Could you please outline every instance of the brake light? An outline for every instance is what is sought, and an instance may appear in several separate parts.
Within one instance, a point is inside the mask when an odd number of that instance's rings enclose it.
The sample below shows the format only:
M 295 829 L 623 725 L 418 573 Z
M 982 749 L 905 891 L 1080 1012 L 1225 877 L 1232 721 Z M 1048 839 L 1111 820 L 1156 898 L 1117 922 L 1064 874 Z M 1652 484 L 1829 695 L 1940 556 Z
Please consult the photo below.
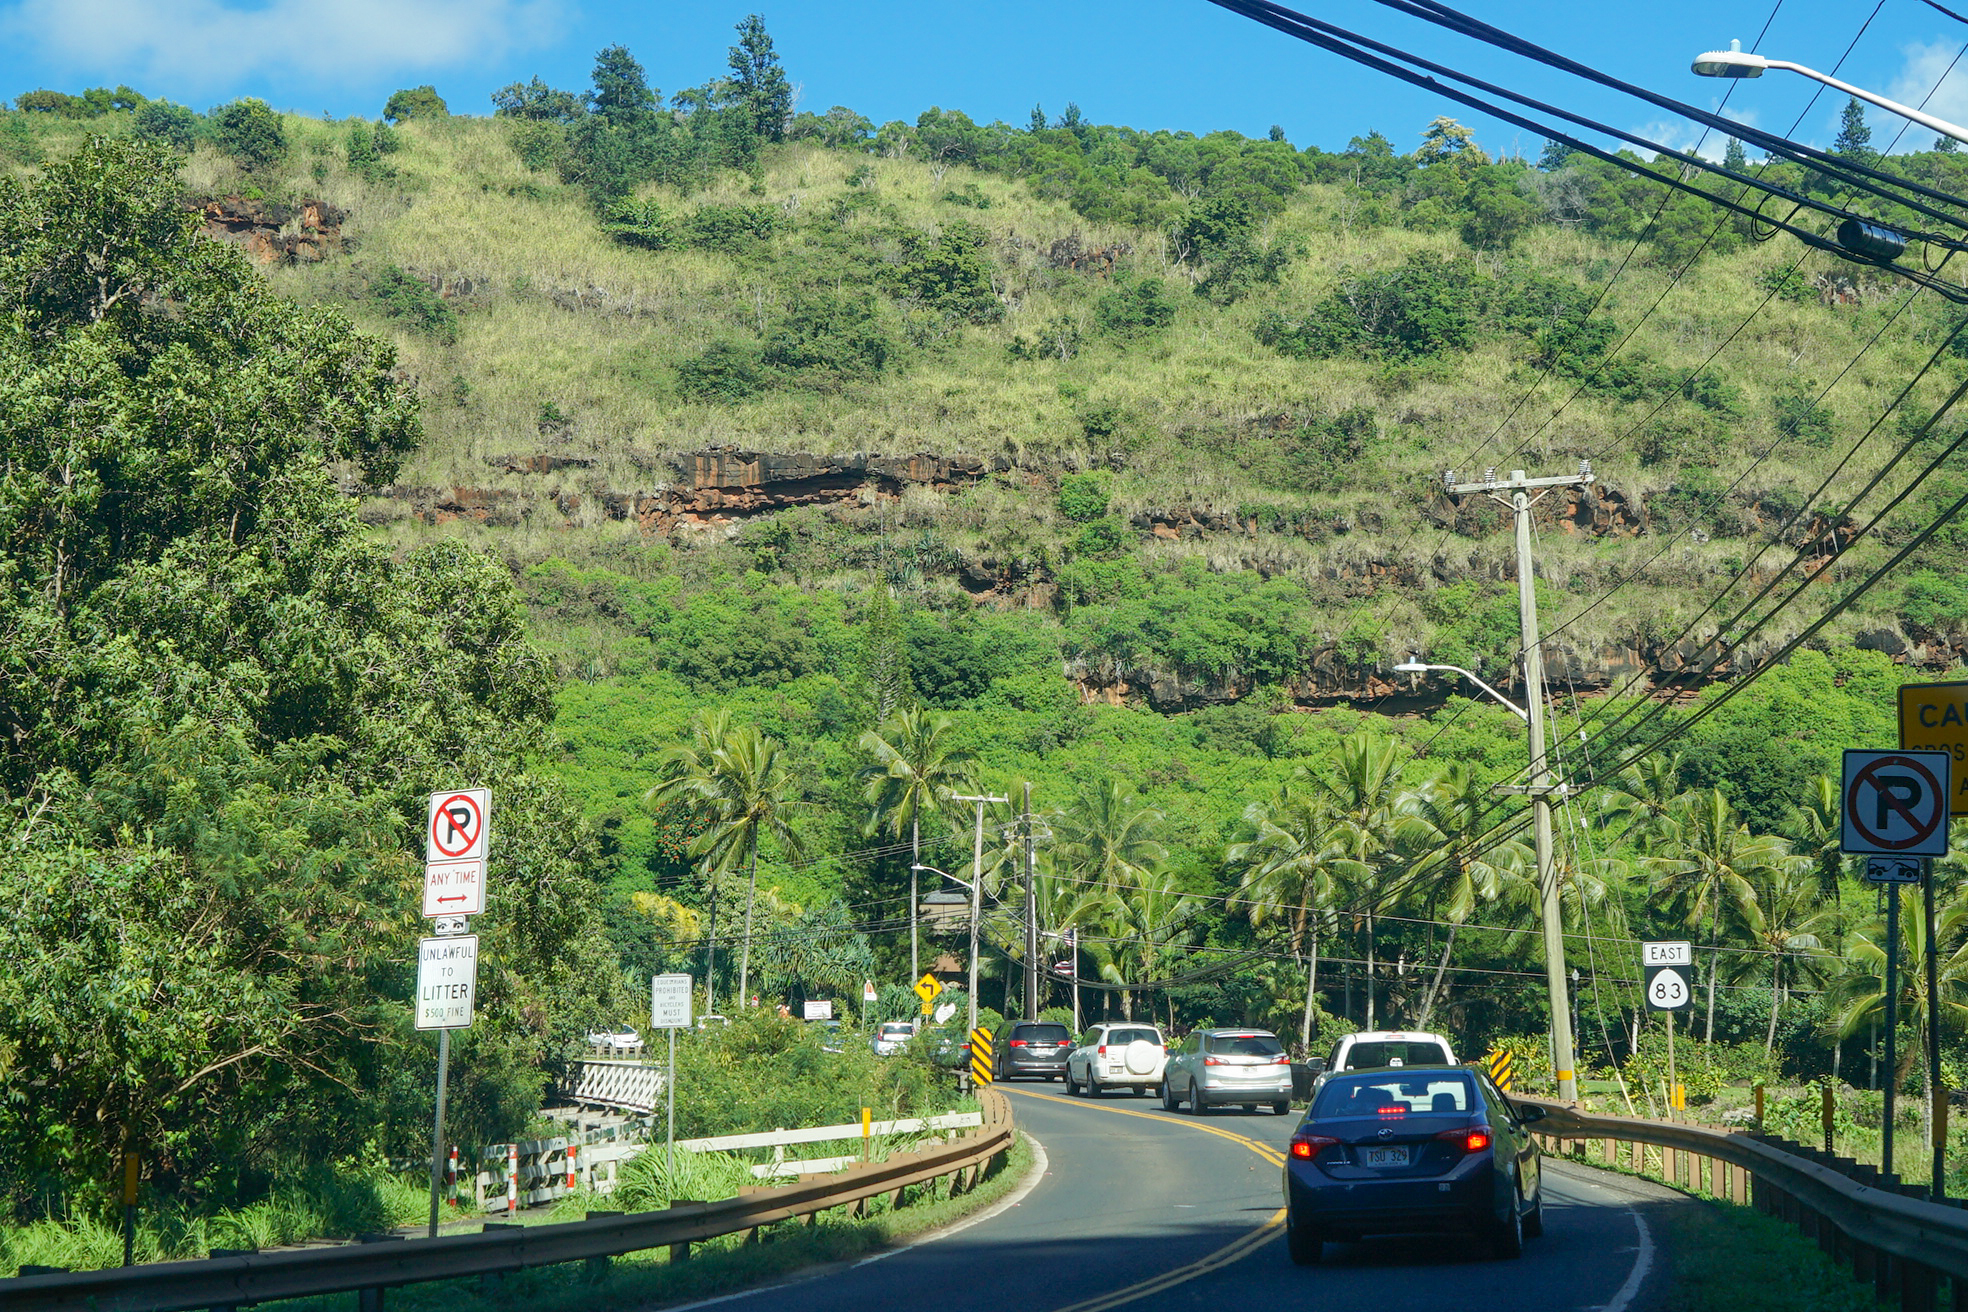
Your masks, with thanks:
M 1205 1057 L 1203 1065 L 1210 1067 L 1227 1064 L 1217 1058 L 1213 1057 Z
M 1439 1140 L 1457 1142 L 1463 1146 L 1464 1151 L 1473 1153 L 1489 1148 L 1493 1142 L 1493 1135 L 1485 1127 L 1466 1127 L 1442 1132 L 1435 1137 Z
M 1381 1106 L 1376 1109 L 1380 1116 L 1405 1116 L 1409 1110 L 1406 1105 L 1395 1105 Z
M 1339 1141 L 1331 1137 L 1312 1135 L 1294 1136 L 1290 1146 L 1291 1156 L 1303 1160 L 1310 1160 L 1324 1148 L 1337 1145 Z
M 1103 1042 L 1097 1046 L 1097 1054 L 1104 1056 L 1107 1051 L 1107 1045 Z
M 1010 1039 L 1007 1043 L 1007 1047 L 1016 1047 L 1029 1046 L 1028 1041 L 1023 1039 Z

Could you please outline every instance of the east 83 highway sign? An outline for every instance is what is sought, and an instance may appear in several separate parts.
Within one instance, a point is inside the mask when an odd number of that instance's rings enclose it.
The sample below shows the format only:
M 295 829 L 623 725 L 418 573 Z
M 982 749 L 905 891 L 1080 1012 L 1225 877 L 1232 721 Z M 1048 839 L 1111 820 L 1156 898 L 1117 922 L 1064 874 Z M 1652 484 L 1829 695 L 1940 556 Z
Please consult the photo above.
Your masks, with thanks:
M 1686 1008 L 1692 1000 L 1692 971 L 1689 966 L 1646 966 L 1645 987 L 1646 1006 L 1651 1010 L 1670 1011 Z
M 1945 856 L 1947 851 L 1951 755 L 1942 751 L 1870 751 L 1848 750 L 1844 752 L 1841 851 L 1854 854 L 1901 856 Z

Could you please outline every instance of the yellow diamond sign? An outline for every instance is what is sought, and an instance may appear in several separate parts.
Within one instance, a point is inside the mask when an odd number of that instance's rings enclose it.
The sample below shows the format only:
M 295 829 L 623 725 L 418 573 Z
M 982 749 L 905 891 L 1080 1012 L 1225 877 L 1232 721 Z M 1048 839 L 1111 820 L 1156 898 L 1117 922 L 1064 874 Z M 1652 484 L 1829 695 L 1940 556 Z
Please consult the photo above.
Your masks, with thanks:
M 914 984 L 914 990 L 926 1005 L 931 1002 L 944 990 L 942 985 L 932 974 L 926 973 Z

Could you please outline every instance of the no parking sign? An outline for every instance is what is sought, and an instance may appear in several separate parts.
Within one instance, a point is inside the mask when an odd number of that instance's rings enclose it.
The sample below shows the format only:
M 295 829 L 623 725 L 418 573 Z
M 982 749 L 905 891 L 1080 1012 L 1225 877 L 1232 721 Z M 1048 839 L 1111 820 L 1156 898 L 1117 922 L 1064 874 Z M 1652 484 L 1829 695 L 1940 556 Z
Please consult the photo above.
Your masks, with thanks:
M 1841 851 L 1854 854 L 1919 857 L 1947 855 L 1951 754 L 1943 751 L 1847 751 L 1843 753 L 1842 820 Z

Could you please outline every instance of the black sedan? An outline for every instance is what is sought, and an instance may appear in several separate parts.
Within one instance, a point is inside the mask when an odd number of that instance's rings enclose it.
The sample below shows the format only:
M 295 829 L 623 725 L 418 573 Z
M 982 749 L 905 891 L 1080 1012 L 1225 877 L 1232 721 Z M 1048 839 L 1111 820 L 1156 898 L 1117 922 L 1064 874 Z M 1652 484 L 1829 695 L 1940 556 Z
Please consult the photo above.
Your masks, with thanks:
M 1543 1108 L 1513 1105 L 1482 1072 L 1470 1067 L 1441 1065 L 1344 1072 L 1324 1077 L 1292 1139 L 1284 1175 L 1290 1256 L 1299 1265 L 1316 1264 L 1327 1241 L 1356 1241 L 1368 1235 L 1423 1232 L 1468 1232 L 1487 1240 L 1498 1257 L 1520 1257 L 1524 1238 L 1542 1233 L 1540 1154 L 1529 1124 L 1544 1117 Z
M 998 1036 L 994 1058 L 995 1077 L 1000 1081 L 1023 1078 L 1062 1079 L 1066 1071 L 1067 1058 L 1072 1046 L 1067 1028 L 1057 1023 L 1022 1021 L 1007 1025 Z

